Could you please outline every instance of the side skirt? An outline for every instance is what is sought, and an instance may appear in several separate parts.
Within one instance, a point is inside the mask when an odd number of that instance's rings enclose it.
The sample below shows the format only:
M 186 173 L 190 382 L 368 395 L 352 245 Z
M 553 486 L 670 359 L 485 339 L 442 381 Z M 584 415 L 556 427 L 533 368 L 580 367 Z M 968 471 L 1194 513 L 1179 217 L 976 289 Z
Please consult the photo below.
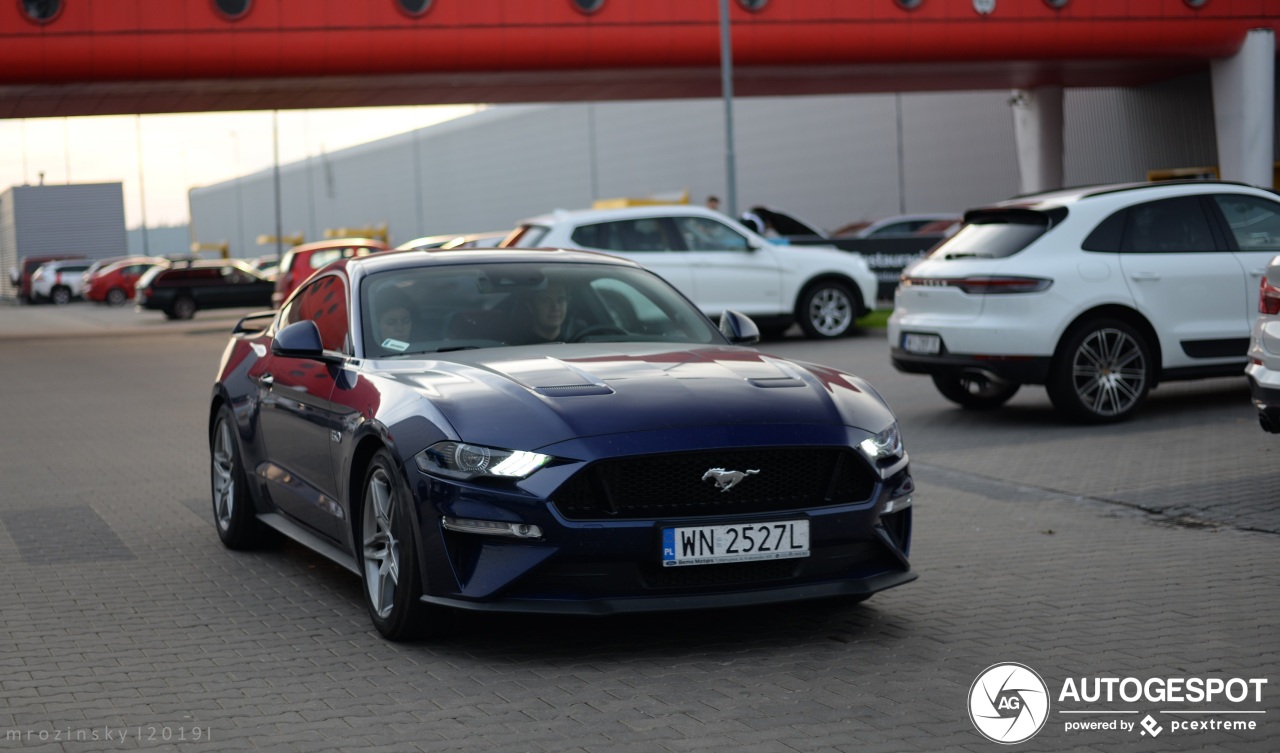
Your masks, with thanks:
M 302 545 L 324 556 L 358 576 L 360 571 L 354 556 L 343 551 L 331 543 L 301 527 L 277 513 L 263 513 L 256 516 L 263 523 Z

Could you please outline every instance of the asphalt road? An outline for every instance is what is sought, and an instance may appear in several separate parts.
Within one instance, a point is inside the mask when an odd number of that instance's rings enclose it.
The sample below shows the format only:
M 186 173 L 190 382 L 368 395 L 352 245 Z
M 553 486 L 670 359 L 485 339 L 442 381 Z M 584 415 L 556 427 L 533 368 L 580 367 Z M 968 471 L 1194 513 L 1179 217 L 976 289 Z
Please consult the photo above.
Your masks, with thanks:
M 1280 745 L 1280 478 L 1271 457 L 1280 440 L 1259 430 L 1242 379 L 1162 386 L 1139 417 L 1125 425 L 1085 428 L 1059 422 L 1041 389 L 1026 388 L 1004 410 L 977 414 L 952 407 L 923 379 L 893 372 L 881 331 L 829 344 L 792 339 L 765 343 L 763 350 L 840 367 L 869 378 L 899 414 L 919 487 L 913 560 L 921 579 L 856 606 L 823 603 L 777 608 L 621 618 L 472 617 L 464 634 L 447 643 L 389 644 L 370 628 L 355 578 L 295 545 L 249 554 L 225 551 L 211 526 L 205 429 L 207 395 L 233 314 L 130 327 L 51 323 L 31 312 L 0 309 L 0 595 L 0 748 L 37 751 L 147 749 L 322 751 L 883 751 L 996 750 L 969 719 L 970 688 L 984 668 L 1017 661 L 1040 673 L 1052 701 L 1039 734 L 1015 748 L 1031 751 L 1276 750 Z M 1068 683 L 1103 678 L 1265 678 L 1258 699 L 1204 703 L 1116 699 L 1089 703 L 1061 696 Z M 1186 721 L 1254 722 L 1253 730 L 1177 729 Z M 1080 722 L 1135 724 L 1150 716 L 1153 729 L 1069 729 Z

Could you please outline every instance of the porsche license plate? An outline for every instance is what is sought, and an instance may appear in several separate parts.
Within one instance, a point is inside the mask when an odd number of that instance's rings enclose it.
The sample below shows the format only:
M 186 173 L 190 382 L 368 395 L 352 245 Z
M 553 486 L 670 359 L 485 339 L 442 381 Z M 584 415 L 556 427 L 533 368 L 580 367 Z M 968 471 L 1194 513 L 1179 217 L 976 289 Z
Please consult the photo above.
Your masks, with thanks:
M 662 563 L 664 567 L 809 557 L 809 527 L 807 519 L 778 522 L 675 528 L 663 529 Z
M 941 339 L 939 335 L 916 334 L 907 333 L 903 335 L 903 348 L 906 352 L 921 354 L 939 354 L 941 347 Z

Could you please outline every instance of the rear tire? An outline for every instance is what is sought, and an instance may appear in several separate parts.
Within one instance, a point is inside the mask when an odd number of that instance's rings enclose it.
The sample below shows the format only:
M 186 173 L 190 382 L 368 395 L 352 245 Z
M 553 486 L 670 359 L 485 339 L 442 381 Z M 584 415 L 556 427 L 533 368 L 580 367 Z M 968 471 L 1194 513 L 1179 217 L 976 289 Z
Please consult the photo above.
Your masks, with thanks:
M 51 293 L 51 299 L 54 304 L 60 306 L 64 306 L 69 304 L 72 298 L 70 289 L 63 286 L 58 286 L 53 289 Z
M 1063 341 L 1046 386 L 1049 397 L 1055 408 L 1073 420 L 1093 424 L 1116 422 L 1128 419 L 1139 409 L 1149 393 L 1155 370 L 1151 348 L 1145 335 L 1128 323 L 1114 319 L 1099 319 L 1084 323 L 1070 331 Z
M 127 296 L 123 290 L 119 288 L 111 288 L 106 295 L 106 303 L 112 307 L 118 307 L 124 305 L 127 300 Z
M 947 399 L 967 409 L 976 410 L 991 410 L 1001 407 L 1019 391 L 1021 385 L 1017 383 L 1000 382 L 978 375 L 935 374 L 932 378 L 936 388 Z
M 166 313 L 169 318 L 175 320 L 189 320 L 194 317 L 197 307 L 195 302 L 190 296 L 182 295 L 175 299 Z
M 809 285 L 802 293 L 796 309 L 796 318 L 807 337 L 818 339 L 833 339 L 850 335 L 855 328 L 855 322 L 862 307 L 860 296 L 844 283 L 836 280 L 820 280 Z

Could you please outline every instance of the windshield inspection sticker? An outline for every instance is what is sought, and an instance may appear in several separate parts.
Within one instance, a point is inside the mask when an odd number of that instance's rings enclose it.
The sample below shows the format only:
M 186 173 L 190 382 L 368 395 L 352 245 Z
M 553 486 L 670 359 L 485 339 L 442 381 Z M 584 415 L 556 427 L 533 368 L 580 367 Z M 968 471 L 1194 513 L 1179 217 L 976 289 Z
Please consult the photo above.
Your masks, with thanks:
M 404 352 L 409 347 L 409 343 L 391 338 L 387 338 L 380 344 L 383 348 L 400 352 Z

